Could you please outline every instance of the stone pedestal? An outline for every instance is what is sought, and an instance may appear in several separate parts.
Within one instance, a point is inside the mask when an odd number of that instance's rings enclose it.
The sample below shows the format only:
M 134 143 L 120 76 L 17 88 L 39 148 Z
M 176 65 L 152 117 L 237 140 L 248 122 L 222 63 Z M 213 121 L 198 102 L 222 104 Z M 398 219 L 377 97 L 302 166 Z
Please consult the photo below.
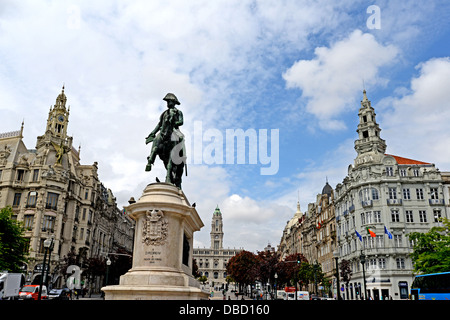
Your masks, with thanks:
M 204 226 L 195 208 L 191 206 L 183 192 L 171 184 L 163 183 L 148 184 L 139 200 L 125 208 L 128 215 L 136 221 L 135 235 L 132 268 L 124 275 L 120 277 L 120 284 L 101 288 L 105 293 L 105 300 L 144 300 L 153 299 L 157 300 L 168 299 L 172 300 L 177 299 L 189 300 L 194 299 L 208 299 L 208 292 L 201 290 L 198 281 L 193 278 L 192 273 L 193 241 L 193 233 Z

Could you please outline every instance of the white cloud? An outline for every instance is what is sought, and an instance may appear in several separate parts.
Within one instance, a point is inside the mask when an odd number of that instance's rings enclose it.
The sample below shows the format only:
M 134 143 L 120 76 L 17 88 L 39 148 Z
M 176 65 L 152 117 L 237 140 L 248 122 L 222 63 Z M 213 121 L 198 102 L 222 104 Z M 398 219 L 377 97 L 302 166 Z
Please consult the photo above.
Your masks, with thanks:
M 346 38 L 333 44 L 329 47 L 319 47 L 315 49 L 315 58 L 308 60 L 299 60 L 282 75 L 288 88 L 298 88 L 302 90 L 302 97 L 307 98 L 306 111 L 317 117 L 321 129 L 336 130 L 345 128 L 345 124 L 337 118 L 344 112 L 357 106 L 354 96 L 362 91 L 363 79 L 368 86 L 384 84 L 388 81 L 378 75 L 380 68 L 393 62 L 398 54 L 398 49 L 392 45 L 383 45 L 377 42 L 373 35 L 356 30 Z
M 237 194 L 232 194 L 223 201 L 220 207 L 223 216 L 224 226 L 227 236 L 224 241 L 226 246 L 236 247 L 242 246 L 247 250 L 254 251 L 264 249 L 260 244 L 264 243 L 264 247 L 269 241 L 274 246 L 278 245 L 286 221 L 291 218 L 293 212 L 291 207 L 280 204 L 275 200 L 269 201 L 260 201 L 247 196 L 241 196 Z
M 384 107 L 380 122 L 388 148 L 388 152 L 402 156 L 428 162 L 436 163 L 441 170 L 446 171 L 450 169 L 450 137 L 448 119 L 450 119 L 450 110 L 449 106 L 450 96 L 449 86 L 450 82 L 450 57 L 434 58 L 415 66 L 419 73 L 417 77 L 412 78 L 409 89 L 397 90 L 404 93 L 399 97 L 387 98 L 379 103 Z
M 145 145 L 144 139 L 154 127 L 165 105 L 162 99 L 167 92 L 176 93 L 186 120 L 182 132 L 192 132 L 193 121 L 202 120 L 205 128 L 240 128 L 243 121 L 255 125 L 248 109 L 249 98 L 270 101 L 280 74 L 280 66 L 315 46 L 329 37 L 340 38 L 355 20 L 348 12 L 355 10 L 355 1 L 280 1 L 270 2 L 252 1 L 143 1 L 123 2 L 87 1 L 39 1 L 1 2 L 0 7 L 0 91 L 0 115 L 3 121 L 1 132 L 18 130 L 25 114 L 25 142 L 28 148 L 34 148 L 37 136 L 43 134 L 49 107 L 55 100 L 64 81 L 71 112 L 68 133 L 74 137 L 74 146 L 81 144 L 81 164 L 90 164 L 98 160 L 100 180 L 113 191 L 121 206 L 132 196 L 139 199 L 146 184 L 155 181 L 155 175 L 163 180 L 164 170 L 159 160 L 151 173 L 143 172 L 151 145 Z M 247 247 L 251 250 L 261 249 L 269 241 L 276 245 L 286 222 L 295 211 L 298 187 L 307 200 L 323 187 L 325 176 L 334 181 L 340 164 L 329 164 L 325 162 L 308 168 L 296 177 L 289 177 L 286 185 L 275 180 L 267 182 L 265 188 L 277 189 L 277 195 L 287 190 L 284 198 L 259 200 L 257 195 L 244 196 L 237 188 L 229 167 L 189 165 L 189 176 L 183 178 L 183 189 L 191 202 L 195 202 L 205 226 L 195 237 L 196 243 L 209 246 L 210 220 L 215 207 L 218 203 L 225 217 L 225 246 Z M 356 110 L 363 77 L 368 86 L 384 84 L 386 80 L 379 77 L 380 69 L 396 59 L 398 52 L 396 47 L 383 44 L 370 35 L 355 31 L 345 38 L 327 47 L 316 48 L 315 57 L 298 61 L 284 75 L 288 86 L 302 89 L 303 96 L 310 100 L 305 110 L 316 117 L 323 128 L 343 128 L 340 116 L 349 105 Z M 388 21 L 384 5 L 382 9 L 383 29 L 398 16 Z M 252 175 L 246 171 L 245 177 L 253 191 Z M 274 108 L 272 112 L 274 118 L 286 113 Z M 337 153 L 328 158 L 341 159 Z M 261 110 L 255 105 L 255 114 Z M 293 103 L 286 99 L 286 105 Z

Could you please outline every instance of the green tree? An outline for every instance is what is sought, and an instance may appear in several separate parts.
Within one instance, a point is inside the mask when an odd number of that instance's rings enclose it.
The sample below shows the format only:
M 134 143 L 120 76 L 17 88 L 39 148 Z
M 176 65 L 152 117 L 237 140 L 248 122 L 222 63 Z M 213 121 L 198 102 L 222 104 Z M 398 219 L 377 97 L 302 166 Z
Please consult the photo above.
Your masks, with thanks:
M 314 284 L 314 291 L 316 291 L 316 287 L 324 283 L 325 277 L 320 264 L 316 262 L 314 264 L 310 264 L 307 262 L 302 262 L 299 269 L 298 274 L 298 279 L 300 282 L 302 286 L 307 286 L 311 283 Z
M 204 285 L 208 280 L 208 278 L 204 275 L 202 276 L 200 276 L 197 280 L 203 284 Z
M 450 236 L 448 232 L 450 228 L 450 220 L 445 218 L 440 218 L 443 225 L 442 227 L 433 227 L 427 233 L 414 232 L 407 235 L 414 245 L 411 255 L 414 265 L 415 272 L 424 274 L 448 271 L 450 270 Z
M 305 286 L 307 287 L 310 282 L 310 281 L 314 281 L 313 268 L 313 266 L 307 262 L 302 262 L 299 267 L 297 275 L 298 275 L 298 280 L 301 285 L 301 289 L 304 285 Z
M 277 268 L 278 278 L 278 284 L 291 282 L 294 286 L 299 280 L 299 271 L 302 264 L 308 262 L 306 258 L 300 253 L 295 253 L 285 257 L 284 261 L 279 263 Z
M 6 270 L 10 272 L 19 272 L 23 264 L 27 262 L 27 254 L 28 241 L 24 236 L 24 228 L 22 223 L 12 219 L 13 212 L 12 207 L 8 206 L 0 210 L 0 270 Z

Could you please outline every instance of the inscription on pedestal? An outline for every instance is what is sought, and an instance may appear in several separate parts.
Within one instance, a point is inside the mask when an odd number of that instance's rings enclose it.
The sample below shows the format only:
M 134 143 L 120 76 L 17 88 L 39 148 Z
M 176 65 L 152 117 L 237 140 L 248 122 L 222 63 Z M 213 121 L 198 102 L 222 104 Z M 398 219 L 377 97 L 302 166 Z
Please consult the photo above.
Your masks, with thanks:
M 158 246 L 163 245 L 166 241 L 168 234 L 168 221 L 164 217 L 164 213 L 160 210 L 151 209 L 147 211 L 146 216 L 144 223 L 142 237 L 142 242 L 147 245 L 151 245 Z
M 151 256 L 149 257 L 145 257 L 144 260 L 145 261 L 151 264 L 153 264 L 162 261 L 161 256 L 162 252 L 160 251 L 146 251 L 145 254 L 145 256 Z

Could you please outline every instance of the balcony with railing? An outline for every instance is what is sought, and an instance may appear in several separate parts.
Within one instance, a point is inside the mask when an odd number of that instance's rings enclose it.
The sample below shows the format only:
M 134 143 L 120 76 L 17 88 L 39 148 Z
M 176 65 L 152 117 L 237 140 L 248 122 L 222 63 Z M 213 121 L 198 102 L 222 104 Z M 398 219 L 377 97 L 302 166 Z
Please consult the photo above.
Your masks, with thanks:
M 372 207 L 373 203 L 373 201 L 371 200 L 364 200 L 363 202 L 362 200 L 362 205 L 364 208 L 371 207 Z
M 387 199 L 387 205 L 396 205 L 394 206 L 402 205 L 402 199 Z
M 439 206 L 444 205 L 444 199 L 429 199 L 429 204 L 432 206 Z

